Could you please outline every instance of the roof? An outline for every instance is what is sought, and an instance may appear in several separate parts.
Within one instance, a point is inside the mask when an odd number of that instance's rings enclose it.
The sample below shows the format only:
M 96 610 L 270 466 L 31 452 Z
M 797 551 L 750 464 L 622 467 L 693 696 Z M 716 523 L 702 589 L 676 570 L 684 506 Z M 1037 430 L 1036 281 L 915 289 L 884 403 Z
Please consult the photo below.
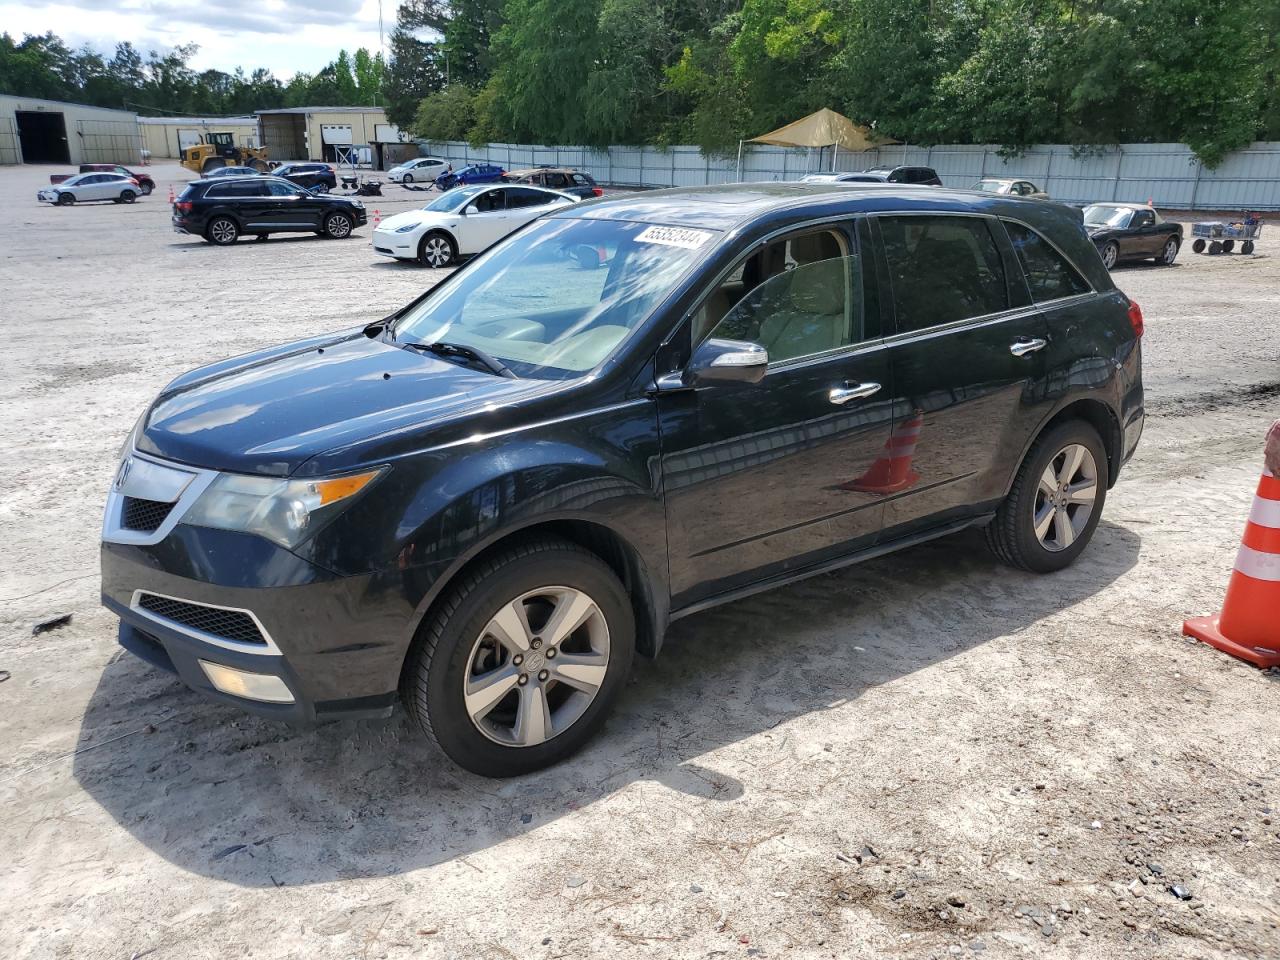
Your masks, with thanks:
M 800 147 L 819 147 L 836 146 L 855 152 L 871 149 L 881 144 L 898 142 L 885 138 L 878 138 L 868 127 L 856 125 L 846 117 L 827 108 L 823 108 L 809 115 L 770 132 L 751 139 L 747 142 Z
M 68 101 L 62 101 L 0 93 L 0 103 L 11 101 L 15 105 L 40 104 L 49 106 L 116 114 L 123 114 L 132 119 L 137 120 L 137 114 L 133 111 L 91 105 Z
M 225 125 L 247 125 L 256 124 L 256 117 L 251 115 L 218 117 L 138 117 L 138 122 L 142 124 L 155 125 L 204 125 L 208 126 Z
M 280 108 L 255 111 L 255 115 L 292 114 L 309 114 L 332 113 L 359 114 L 385 114 L 385 108 L 381 107 L 353 106 L 348 107 L 338 106 L 311 106 L 309 107 L 302 107 Z
M 1099 201 L 1090 203 L 1085 206 L 1108 206 L 1133 210 L 1146 210 L 1153 209 L 1149 204 L 1137 202 L 1109 201 Z
M 580 173 L 575 168 L 559 166 L 537 166 L 516 169 L 507 172 L 511 176 L 523 176 L 538 173 L 546 173 L 550 172 L 565 173 Z

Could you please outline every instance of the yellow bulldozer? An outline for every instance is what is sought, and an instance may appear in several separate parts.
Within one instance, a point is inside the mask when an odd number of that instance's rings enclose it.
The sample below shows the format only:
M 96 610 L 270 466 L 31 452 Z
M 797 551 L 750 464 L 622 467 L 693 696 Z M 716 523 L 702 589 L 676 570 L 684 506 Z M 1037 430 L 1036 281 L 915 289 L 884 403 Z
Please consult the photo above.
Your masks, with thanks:
M 234 143 L 234 136 L 231 132 L 219 133 L 208 133 L 201 136 L 199 143 L 182 149 L 181 165 L 203 176 L 213 170 L 227 166 L 248 166 L 265 173 L 270 169 L 265 148 L 237 147 Z

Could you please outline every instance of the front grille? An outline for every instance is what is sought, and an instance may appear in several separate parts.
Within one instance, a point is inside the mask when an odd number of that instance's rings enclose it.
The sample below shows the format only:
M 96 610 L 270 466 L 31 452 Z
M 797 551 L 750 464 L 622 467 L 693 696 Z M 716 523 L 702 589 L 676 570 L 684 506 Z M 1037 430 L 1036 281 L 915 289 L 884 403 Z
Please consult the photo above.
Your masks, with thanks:
M 153 532 L 162 524 L 174 507 L 173 503 L 130 497 L 125 496 L 121 524 L 126 529 L 144 532 Z
M 266 647 L 267 643 L 253 618 L 244 612 L 216 607 L 210 607 L 143 592 L 139 597 L 137 606 L 141 609 L 178 624 L 230 641 Z

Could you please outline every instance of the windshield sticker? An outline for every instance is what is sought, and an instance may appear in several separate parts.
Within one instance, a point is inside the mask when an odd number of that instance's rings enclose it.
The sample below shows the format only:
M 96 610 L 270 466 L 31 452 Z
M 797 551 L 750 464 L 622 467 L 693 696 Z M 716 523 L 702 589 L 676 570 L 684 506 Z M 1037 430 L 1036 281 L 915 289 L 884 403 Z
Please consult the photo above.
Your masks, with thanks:
M 636 237 L 636 242 L 644 242 L 691 249 L 695 249 L 709 240 L 713 235 L 709 232 L 700 230 L 662 226 L 652 226 L 647 228 Z

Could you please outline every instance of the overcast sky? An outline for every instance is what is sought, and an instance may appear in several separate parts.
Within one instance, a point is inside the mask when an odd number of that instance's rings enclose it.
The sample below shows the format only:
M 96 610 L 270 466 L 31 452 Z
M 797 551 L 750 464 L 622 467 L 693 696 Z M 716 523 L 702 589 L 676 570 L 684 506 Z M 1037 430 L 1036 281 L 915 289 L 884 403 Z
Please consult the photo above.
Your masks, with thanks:
M 269 68 L 284 81 L 296 71 L 314 72 L 334 59 L 341 48 L 353 51 L 362 45 L 375 53 L 378 48 L 378 0 L 104 0 L 64 0 L 46 5 L 0 0 L 0 30 L 20 39 L 22 34 L 53 31 L 73 48 L 86 44 L 109 55 L 118 41 L 129 40 L 145 54 L 152 49 L 165 50 L 184 43 L 197 43 L 200 48 L 191 65 L 198 69 Z M 388 40 L 395 21 L 397 0 L 383 0 L 384 32 Z

